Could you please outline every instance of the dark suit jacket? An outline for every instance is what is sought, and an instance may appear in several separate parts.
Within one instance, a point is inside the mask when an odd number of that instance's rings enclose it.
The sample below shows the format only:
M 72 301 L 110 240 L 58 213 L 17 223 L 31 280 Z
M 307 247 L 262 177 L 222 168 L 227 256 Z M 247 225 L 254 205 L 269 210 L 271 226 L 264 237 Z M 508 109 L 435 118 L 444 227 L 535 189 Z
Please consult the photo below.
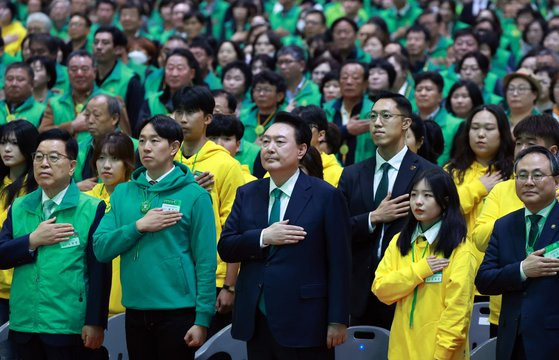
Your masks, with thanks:
M 523 282 L 520 273 L 520 262 L 526 258 L 526 234 L 524 212 L 524 208 L 497 220 L 486 251 L 485 257 L 478 271 L 475 283 L 481 293 L 491 295 L 503 294 L 499 325 L 497 347 L 497 359 L 510 359 L 512 354 L 517 333 L 521 334 L 527 359 L 556 359 L 559 355 L 559 275 L 535 278 L 530 278 Z M 539 238 L 536 243 L 535 249 L 540 249 L 552 243 L 559 241 L 559 206 L 557 203 L 551 211 Z
M 343 172 L 338 186 L 344 194 L 348 202 L 351 218 L 352 239 L 351 243 L 352 253 L 351 316 L 360 317 L 365 313 L 369 297 L 372 296 L 371 287 L 374 277 L 374 273 L 380 260 L 377 256 L 378 243 L 381 233 L 379 224 L 373 233 L 369 233 L 369 213 L 375 209 L 373 205 L 374 199 L 373 195 L 374 177 L 376 159 L 375 155 L 367 160 L 345 168 Z M 393 198 L 410 192 L 414 178 L 426 170 L 437 166 L 408 150 L 404 158 L 394 184 L 392 194 Z M 384 253 L 392 237 L 400 231 L 406 218 L 402 218 L 393 222 L 384 224 L 384 236 L 382 240 L 381 257 Z
M 246 341 L 253 337 L 257 305 L 260 294 L 264 290 L 268 324 L 275 339 L 280 345 L 288 347 L 325 347 L 327 324 L 332 323 L 349 324 L 349 293 L 350 259 L 349 245 L 350 229 L 347 206 L 340 192 L 322 180 L 308 176 L 301 172 L 295 186 L 284 217 L 291 224 L 303 227 L 307 233 L 304 240 L 294 245 L 276 246 L 272 252 L 270 247 L 260 248 L 260 234 L 268 225 L 269 179 L 254 181 L 238 189 L 235 201 L 222 233 L 218 246 L 219 255 L 225 262 L 242 262 L 237 282 L 232 334 L 234 338 Z

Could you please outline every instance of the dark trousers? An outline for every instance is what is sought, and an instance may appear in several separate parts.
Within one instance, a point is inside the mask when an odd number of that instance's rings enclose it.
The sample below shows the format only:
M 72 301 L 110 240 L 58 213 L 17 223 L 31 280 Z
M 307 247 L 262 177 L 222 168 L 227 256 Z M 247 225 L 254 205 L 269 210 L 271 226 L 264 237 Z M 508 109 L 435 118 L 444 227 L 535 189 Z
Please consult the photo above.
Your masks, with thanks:
M 18 359 L 16 349 L 12 341 L 9 339 L 3 342 L 0 342 L 0 360 L 14 360 Z M 9 299 L 0 298 L 0 324 L 3 324 L 9 321 Z
M 364 313 L 360 316 L 350 316 L 350 326 L 359 326 L 364 325 L 381 327 L 385 329 L 390 330 L 391 327 L 395 309 L 395 305 L 387 305 L 379 301 L 377 297 L 374 294 L 370 293 L 366 309 Z
M 326 338 L 324 338 L 324 347 L 302 348 L 291 348 L 282 346 L 276 342 L 269 328 L 266 317 L 257 309 L 254 337 L 247 342 L 248 359 L 251 360 L 334 360 L 334 349 L 326 349 Z
M 95 359 L 108 359 L 108 355 L 104 348 L 93 350 L 88 349 L 84 347 L 80 335 L 75 335 L 76 339 L 68 344 L 65 339 L 60 345 L 56 345 L 57 341 L 44 341 L 48 338 L 37 333 L 27 337 L 24 333 L 14 334 L 10 333 L 10 338 L 13 338 L 16 349 L 20 360 L 69 360 L 82 359 L 86 360 Z M 20 340 L 26 338 L 25 342 Z M 11 336 L 13 335 L 20 335 L 18 336 Z
M 492 338 L 497 337 L 498 331 L 498 325 L 492 324 L 490 324 L 490 338 Z
M 512 360 L 524 360 L 526 359 L 525 348 L 524 350 L 523 339 L 520 333 L 516 336 L 513 353 L 511 359 Z
M 127 347 L 130 360 L 155 360 L 159 359 L 164 360 L 176 360 L 194 359 L 196 348 L 187 347 L 184 337 L 189 329 L 194 325 L 195 317 L 195 312 L 194 308 L 184 308 L 186 309 L 166 310 L 138 310 L 126 309 L 125 323 Z

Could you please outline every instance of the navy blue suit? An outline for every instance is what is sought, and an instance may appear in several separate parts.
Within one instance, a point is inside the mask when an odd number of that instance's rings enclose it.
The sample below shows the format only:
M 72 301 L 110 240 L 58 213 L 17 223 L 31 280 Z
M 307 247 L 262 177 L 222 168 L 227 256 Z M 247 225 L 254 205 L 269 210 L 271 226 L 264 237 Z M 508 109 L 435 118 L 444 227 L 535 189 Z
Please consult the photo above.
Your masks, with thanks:
M 559 355 L 559 275 L 546 277 L 530 278 L 523 282 L 520 273 L 520 262 L 526 258 L 526 234 L 524 212 L 524 208 L 497 220 L 486 251 L 485 257 L 478 271 L 475 283 L 481 293 L 489 295 L 503 294 L 499 324 L 497 346 L 497 359 L 511 359 L 518 333 L 522 339 L 527 359 L 556 359 Z M 552 243 L 559 241 L 559 207 L 557 203 L 551 211 L 536 243 L 534 249 L 540 249 Z
M 225 262 L 242 262 L 237 282 L 232 332 L 234 338 L 247 341 L 253 338 L 258 299 L 263 289 L 265 296 L 267 322 L 275 341 L 282 346 L 296 348 L 325 347 L 328 323 L 348 324 L 349 320 L 350 236 L 349 213 L 341 192 L 320 179 L 310 177 L 301 172 L 297 180 L 284 217 L 290 224 L 303 227 L 307 233 L 306 238 L 297 244 L 260 248 L 260 237 L 262 230 L 268 227 L 269 179 L 254 181 L 239 188 L 232 210 L 227 220 L 218 245 L 219 254 Z

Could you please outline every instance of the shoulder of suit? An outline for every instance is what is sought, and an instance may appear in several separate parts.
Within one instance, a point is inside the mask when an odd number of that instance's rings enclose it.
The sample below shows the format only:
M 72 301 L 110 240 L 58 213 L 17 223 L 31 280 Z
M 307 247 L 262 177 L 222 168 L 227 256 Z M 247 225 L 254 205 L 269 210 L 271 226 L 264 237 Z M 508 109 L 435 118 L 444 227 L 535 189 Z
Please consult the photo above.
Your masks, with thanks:
M 520 219 L 518 218 L 523 218 L 525 209 L 523 206 L 521 209 L 519 209 L 497 219 L 495 223 L 495 228 L 499 227 L 500 225 L 509 226 L 509 222 L 515 223 Z

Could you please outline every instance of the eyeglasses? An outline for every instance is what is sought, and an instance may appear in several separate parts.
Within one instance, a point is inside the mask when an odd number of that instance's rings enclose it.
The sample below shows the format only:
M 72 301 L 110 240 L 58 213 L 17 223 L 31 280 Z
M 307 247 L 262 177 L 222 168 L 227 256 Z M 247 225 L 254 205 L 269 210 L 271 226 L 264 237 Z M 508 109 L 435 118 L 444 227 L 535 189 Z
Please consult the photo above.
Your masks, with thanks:
M 69 159 L 69 157 L 65 155 L 56 152 L 52 152 L 47 154 L 44 154 L 40 152 L 36 152 L 32 153 L 32 158 L 35 163 L 42 163 L 45 158 L 46 158 L 48 163 L 50 164 L 54 164 L 58 162 L 62 157 Z
M 277 63 L 278 66 L 286 65 L 288 66 L 298 61 L 290 59 L 281 59 L 283 60 L 278 60 Z
M 515 87 L 509 86 L 506 90 L 507 93 L 511 93 L 511 94 L 516 92 L 519 94 L 523 94 L 528 92 L 531 91 L 531 87 Z
M 401 114 L 393 114 L 387 111 L 382 111 L 379 113 L 372 111 L 369 116 L 370 121 L 375 122 L 380 117 L 381 122 L 384 123 L 388 122 L 390 120 L 395 117 L 401 116 L 403 117 L 407 117 L 407 115 Z
M 530 178 L 535 182 L 541 182 L 545 177 L 549 177 L 554 175 L 549 175 L 537 172 L 531 174 L 526 172 L 521 172 L 517 174 L 516 175 L 516 180 L 522 182 L 527 182 Z

